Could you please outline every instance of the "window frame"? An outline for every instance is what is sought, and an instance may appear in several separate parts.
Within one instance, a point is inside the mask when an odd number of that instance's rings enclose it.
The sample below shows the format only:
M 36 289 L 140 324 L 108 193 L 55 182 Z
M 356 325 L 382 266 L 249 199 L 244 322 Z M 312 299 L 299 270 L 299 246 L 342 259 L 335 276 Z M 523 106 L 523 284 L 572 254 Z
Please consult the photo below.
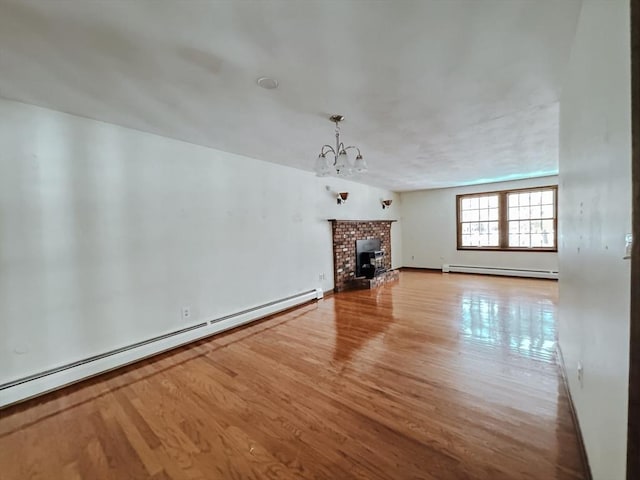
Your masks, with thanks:
M 457 250 L 472 251 L 497 251 L 520 252 L 558 252 L 558 185 L 547 185 L 545 186 L 503 190 L 488 191 L 456 195 L 456 210 Z M 508 247 L 509 237 L 508 203 L 508 195 L 514 193 L 523 193 L 540 191 L 543 190 L 554 190 L 554 214 L 553 218 L 554 230 L 554 247 Z M 498 195 L 499 199 L 498 208 L 498 221 L 499 245 L 494 247 L 486 246 L 479 247 L 462 245 L 462 233 L 461 210 L 462 200 L 466 198 L 479 197 L 489 195 Z

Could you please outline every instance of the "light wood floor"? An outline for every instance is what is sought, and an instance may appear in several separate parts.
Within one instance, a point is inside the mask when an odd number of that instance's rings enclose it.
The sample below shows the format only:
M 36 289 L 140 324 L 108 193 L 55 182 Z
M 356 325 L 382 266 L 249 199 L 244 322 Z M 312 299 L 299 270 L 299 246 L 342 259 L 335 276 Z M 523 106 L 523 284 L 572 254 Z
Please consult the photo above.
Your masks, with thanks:
M 557 282 L 454 274 L 403 272 L 400 282 L 377 290 L 342 293 L 240 330 L 236 330 L 0 412 L 0 479 L 17 479 L 248 479 L 252 478 L 315 479 L 571 479 L 584 478 L 566 394 L 554 360 Z

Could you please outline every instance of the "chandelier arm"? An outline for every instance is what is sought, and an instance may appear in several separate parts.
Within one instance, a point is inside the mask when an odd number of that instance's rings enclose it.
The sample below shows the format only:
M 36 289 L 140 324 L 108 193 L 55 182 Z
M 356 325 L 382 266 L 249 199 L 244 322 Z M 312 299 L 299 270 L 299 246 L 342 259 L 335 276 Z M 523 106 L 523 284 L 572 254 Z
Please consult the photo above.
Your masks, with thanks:
M 336 153 L 336 152 L 333 147 L 327 144 L 326 144 L 322 146 L 321 151 L 321 155 L 325 155 L 328 151 L 331 151 L 334 155 L 335 157 Z
M 360 149 L 356 146 L 346 146 L 348 147 L 344 147 L 344 150 L 352 149 L 356 149 L 358 153 L 358 155 L 361 155 Z

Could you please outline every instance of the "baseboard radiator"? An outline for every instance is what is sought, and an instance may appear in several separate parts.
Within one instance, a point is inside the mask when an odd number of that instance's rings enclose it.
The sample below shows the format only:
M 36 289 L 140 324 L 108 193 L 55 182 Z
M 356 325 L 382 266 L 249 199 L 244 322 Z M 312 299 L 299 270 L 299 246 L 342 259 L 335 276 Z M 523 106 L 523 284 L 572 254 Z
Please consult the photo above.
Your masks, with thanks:
M 504 268 L 480 266 L 462 265 L 444 264 L 442 267 L 442 272 L 483 274 L 524 277 L 552 279 L 558 279 L 558 271 L 550 270 L 527 269 Z
M 69 385 L 172 349 L 251 322 L 282 311 L 323 297 L 323 290 L 315 289 L 238 312 L 233 314 L 200 323 L 110 351 L 5 383 L 0 385 L 0 408 L 2 408 Z

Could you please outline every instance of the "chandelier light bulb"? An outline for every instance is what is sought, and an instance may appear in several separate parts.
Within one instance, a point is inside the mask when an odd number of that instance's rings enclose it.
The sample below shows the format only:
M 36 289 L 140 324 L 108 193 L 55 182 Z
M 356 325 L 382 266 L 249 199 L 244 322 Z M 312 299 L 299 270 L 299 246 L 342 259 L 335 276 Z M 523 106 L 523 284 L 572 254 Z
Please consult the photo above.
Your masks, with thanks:
M 367 165 L 362 155 L 358 154 L 354 162 L 354 170 L 358 173 L 362 173 L 367 171 Z
M 337 171 L 341 171 L 347 168 L 348 164 L 348 158 L 346 153 L 347 152 L 343 150 L 338 156 L 336 162 L 335 167 Z
M 323 177 L 331 175 L 331 167 L 326 157 L 326 155 L 320 154 L 316 160 L 315 169 L 316 173 L 318 177 Z

